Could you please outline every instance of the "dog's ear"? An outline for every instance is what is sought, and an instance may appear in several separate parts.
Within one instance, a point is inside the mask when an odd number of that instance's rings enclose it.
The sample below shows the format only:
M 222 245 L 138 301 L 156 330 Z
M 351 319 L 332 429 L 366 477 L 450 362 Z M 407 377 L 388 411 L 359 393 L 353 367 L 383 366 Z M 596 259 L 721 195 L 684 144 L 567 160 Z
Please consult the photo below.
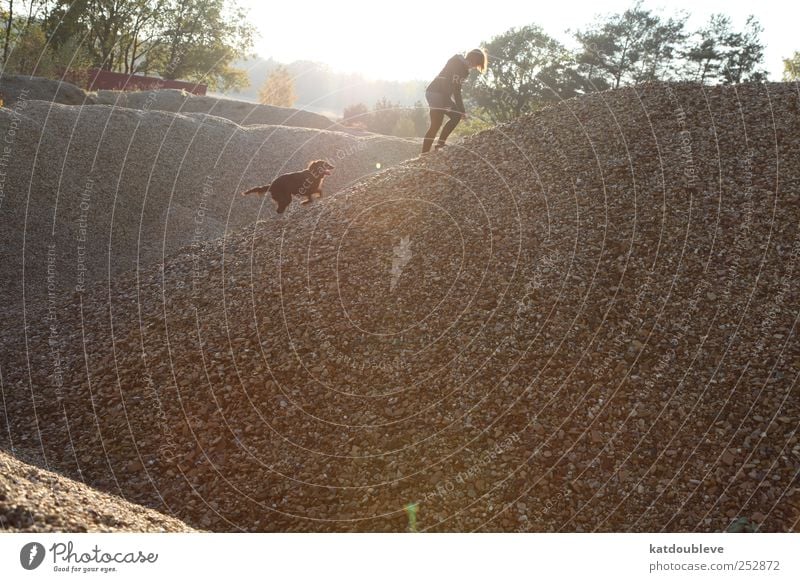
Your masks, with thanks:
M 313 160 L 315 161 L 311 161 L 308 166 L 308 169 L 312 169 L 325 162 L 322 160 Z

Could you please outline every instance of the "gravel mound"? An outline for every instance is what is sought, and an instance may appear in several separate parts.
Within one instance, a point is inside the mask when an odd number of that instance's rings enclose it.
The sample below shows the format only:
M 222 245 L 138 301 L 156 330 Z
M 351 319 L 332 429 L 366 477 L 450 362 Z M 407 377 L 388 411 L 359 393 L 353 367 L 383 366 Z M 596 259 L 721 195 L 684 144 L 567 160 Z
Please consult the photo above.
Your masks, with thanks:
M 409 140 L 376 136 L 356 137 L 337 132 L 286 126 L 241 126 L 218 117 L 197 113 L 184 115 L 157 111 L 141 111 L 104 105 L 74 107 L 29 100 L 14 110 L 0 109 L 0 136 L 7 136 L 8 150 L 0 161 L 0 219 L 5 226 L 0 233 L 2 256 L 0 300 L 3 307 L 20 303 L 24 283 L 27 301 L 36 302 L 52 292 L 79 291 L 93 282 L 103 282 L 117 274 L 156 262 L 182 247 L 223 236 L 228 230 L 254 223 L 257 219 L 276 220 L 271 202 L 262 196 L 239 196 L 245 189 L 270 182 L 276 175 L 305 168 L 310 160 L 329 157 L 337 168 L 324 184 L 327 196 L 376 169 L 376 164 L 388 166 L 416 155 L 419 146 Z
M 129 108 L 155 110 L 184 113 L 204 113 L 227 119 L 242 125 L 281 125 L 322 129 L 334 129 L 338 127 L 329 119 L 319 114 L 297 109 L 256 104 L 248 102 L 208 96 L 200 96 L 174 89 L 164 89 L 153 91 L 122 92 L 118 91 L 97 91 L 96 96 L 97 103 Z
M 46 101 L 70 105 L 77 105 L 90 104 L 94 102 L 94 98 L 82 89 L 70 83 L 38 77 L 33 77 L 25 75 L 14 75 L 0 74 L 0 93 L 3 97 L 5 107 L 11 107 L 21 100 L 33 100 Z
M 653 84 L 571 100 L 369 177 L 281 222 L 264 221 L 211 241 L 71 298 L 55 297 L 46 309 L 6 312 L 2 337 L 4 395 L 0 437 L 27 449 L 43 448 L 48 465 L 141 504 L 160 508 L 195 527 L 224 531 L 404 531 L 406 503 L 418 502 L 417 525 L 423 531 L 723 531 L 737 520 L 761 531 L 798 531 L 800 466 L 797 320 L 800 303 L 800 121 L 798 88 L 788 83 L 715 87 Z
M 5 532 L 190 532 L 194 530 L 178 520 L 162 515 L 156 511 L 132 504 L 118 497 L 97 491 L 83 484 L 27 464 L 0 450 L 0 531 Z

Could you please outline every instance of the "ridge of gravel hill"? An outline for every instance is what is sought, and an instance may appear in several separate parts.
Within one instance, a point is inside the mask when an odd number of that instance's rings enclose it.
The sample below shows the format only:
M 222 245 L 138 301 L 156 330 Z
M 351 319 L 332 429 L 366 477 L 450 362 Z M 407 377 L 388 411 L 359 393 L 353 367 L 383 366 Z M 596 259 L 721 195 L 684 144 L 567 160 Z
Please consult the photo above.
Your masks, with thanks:
M 71 105 L 91 104 L 95 102 L 94 97 L 79 87 L 68 82 L 57 80 L 25 75 L 0 74 L 0 94 L 2 95 L 5 107 L 14 107 L 21 101 L 38 100 Z
M 334 122 L 322 115 L 299 109 L 260 104 L 219 97 L 201 96 L 174 89 L 162 89 L 154 91 L 97 91 L 94 97 L 96 103 L 136 109 L 156 110 L 180 113 L 204 113 L 230 120 L 240 125 L 280 125 L 322 129 L 339 130 L 343 129 Z
M 132 504 L 118 497 L 97 491 L 85 485 L 52 472 L 43 470 L 20 461 L 4 451 L 0 451 L 0 532 L 191 532 L 195 530 L 178 520 L 143 507 Z
M 683 84 L 652 84 L 576 98 L 487 131 L 445 149 L 362 179 L 310 208 L 293 208 L 283 222 L 259 222 L 78 295 L 53 299 L 49 309 L 7 312 L 2 337 L 4 395 L 0 439 L 46 455 L 37 461 L 83 477 L 94 486 L 214 531 L 405 531 L 405 504 L 418 502 L 418 529 L 426 531 L 723 531 L 741 517 L 762 531 L 798 531 L 800 467 L 797 318 L 800 311 L 800 117 L 797 85 L 771 83 L 712 87 Z
M 82 105 L 103 104 L 142 110 L 156 110 L 179 113 L 205 113 L 230 120 L 242 125 L 279 125 L 349 131 L 322 115 L 300 109 L 266 105 L 221 97 L 194 94 L 176 89 L 158 89 L 139 91 L 98 90 L 90 93 L 71 83 L 61 80 L 25 75 L 0 74 L 0 91 L 6 107 L 16 106 L 18 102 L 37 100 L 69 105 Z

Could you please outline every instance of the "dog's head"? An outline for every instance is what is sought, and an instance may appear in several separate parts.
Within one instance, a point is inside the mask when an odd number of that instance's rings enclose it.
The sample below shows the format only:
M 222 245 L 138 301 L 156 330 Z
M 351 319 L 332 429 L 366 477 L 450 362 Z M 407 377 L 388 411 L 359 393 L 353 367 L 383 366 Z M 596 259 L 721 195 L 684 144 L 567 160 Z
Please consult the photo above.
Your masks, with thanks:
M 315 177 L 319 177 L 326 176 L 331 174 L 334 168 L 334 166 L 324 160 L 316 160 L 309 164 L 308 168 L 312 173 Z

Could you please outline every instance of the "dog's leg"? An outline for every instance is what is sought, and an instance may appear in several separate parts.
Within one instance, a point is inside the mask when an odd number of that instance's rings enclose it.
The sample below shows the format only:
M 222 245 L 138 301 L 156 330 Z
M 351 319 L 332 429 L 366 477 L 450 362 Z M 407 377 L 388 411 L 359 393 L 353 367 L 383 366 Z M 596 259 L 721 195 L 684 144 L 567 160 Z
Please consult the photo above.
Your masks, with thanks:
M 283 193 L 279 194 L 272 193 L 272 198 L 276 206 L 276 210 L 278 214 L 282 214 L 291 202 L 291 195 L 288 196 Z

